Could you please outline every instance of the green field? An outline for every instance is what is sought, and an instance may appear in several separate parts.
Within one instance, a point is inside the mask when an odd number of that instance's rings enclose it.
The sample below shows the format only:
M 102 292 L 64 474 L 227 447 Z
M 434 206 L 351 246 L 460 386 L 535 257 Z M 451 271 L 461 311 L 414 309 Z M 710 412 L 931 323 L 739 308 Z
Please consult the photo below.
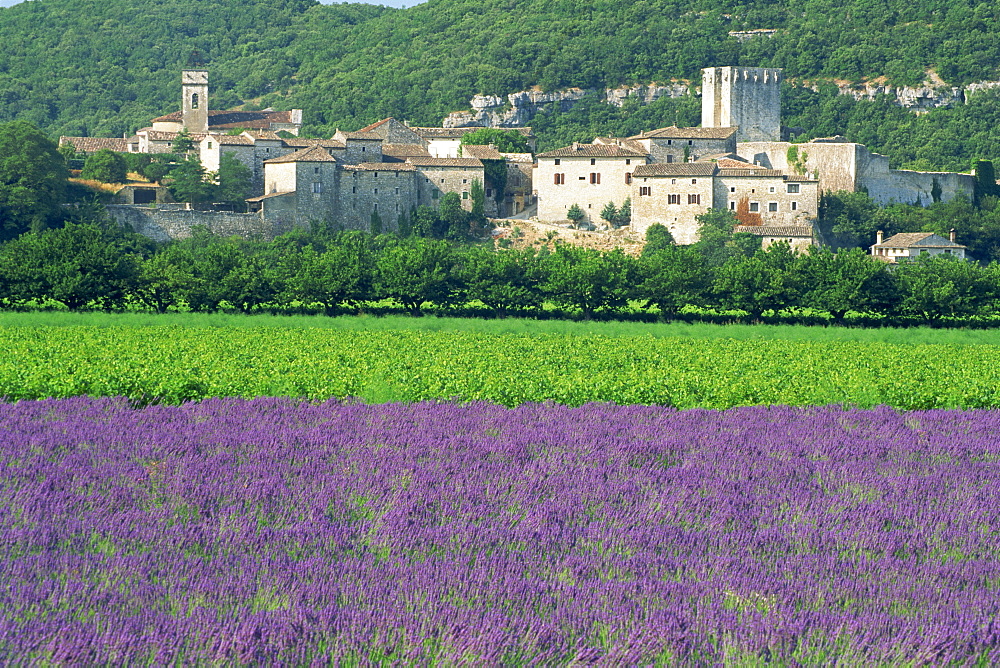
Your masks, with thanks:
M 892 406 L 902 409 L 941 408 L 994 408 L 1000 406 L 1000 352 L 995 331 L 859 330 L 820 328 L 558 323 L 432 319 L 316 318 L 250 318 L 231 316 L 127 316 L 31 314 L 2 316 L 0 324 L 0 395 L 12 400 L 81 395 L 126 395 L 138 403 L 190 401 L 212 396 L 359 397 L 369 402 L 412 401 L 437 398 L 495 402 L 510 406 L 537 400 L 576 405 L 594 401 L 716 408 L 758 404 Z

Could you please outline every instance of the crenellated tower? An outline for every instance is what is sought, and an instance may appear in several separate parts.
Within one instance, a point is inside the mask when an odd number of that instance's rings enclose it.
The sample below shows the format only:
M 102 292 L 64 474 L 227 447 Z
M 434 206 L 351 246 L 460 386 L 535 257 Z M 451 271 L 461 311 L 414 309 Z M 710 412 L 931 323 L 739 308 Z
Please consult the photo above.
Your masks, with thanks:
M 783 70 L 775 68 L 719 67 L 703 69 L 702 90 L 702 127 L 738 127 L 737 142 L 781 141 L 781 109 L 780 86 Z

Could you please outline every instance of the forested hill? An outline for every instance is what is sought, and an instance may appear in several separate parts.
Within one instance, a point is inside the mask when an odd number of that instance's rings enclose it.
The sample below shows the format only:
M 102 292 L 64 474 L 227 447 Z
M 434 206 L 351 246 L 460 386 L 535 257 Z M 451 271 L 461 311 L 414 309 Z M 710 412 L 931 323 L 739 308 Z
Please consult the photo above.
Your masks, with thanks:
M 52 134 L 114 135 L 132 131 L 152 117 L 177 108 L 179 70 L 193 50 L 200 50 L 211 69 L 214 108 L 247 103 L 278 108 L 302 107 L 309 130 L 326 133 L 338 126 L 350 129 L 389 115 L 427 124 L 438 123 L 445 113 L 464 107 L 472 93 L 505 93 L 537 85 L 549 90 L 569 86 L 596 87 L 682 78 L 697 79 L 702 67 L 735 64 L 784 67 L 789 78 L 861 80 L 885 75 L 893 83 L 916 84 L 932 69 L 950 85 L 1000 77 L 1000 3 L 952 0 L 432 0 L 404 11 L 356 4 L 324 5 L 308 0 L 33 0 L 0 11 L 0 122 L 17 118 L 32 121 Z M 779 30 L 774 36 L 739 41 L 728 32 L 763 28 Z

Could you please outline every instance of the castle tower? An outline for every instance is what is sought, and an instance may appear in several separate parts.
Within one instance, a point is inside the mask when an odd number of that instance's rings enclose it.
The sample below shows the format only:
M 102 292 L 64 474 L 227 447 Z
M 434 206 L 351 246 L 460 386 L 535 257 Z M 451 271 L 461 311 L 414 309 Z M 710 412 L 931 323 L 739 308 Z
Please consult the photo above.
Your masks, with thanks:
M 770 68 L 721 67 L 703 69 L 702 92 L 702 127 L 738 127 L 736 142 L 781 141 L 781 112 L 780 83 L 783 70 Z
M 209 114 L 208 81 L 208 72 L 196 52 L 189 61 L 188 65 L 182 72 L 182 125 L 191 133 L 204 133 L 208 132 Z

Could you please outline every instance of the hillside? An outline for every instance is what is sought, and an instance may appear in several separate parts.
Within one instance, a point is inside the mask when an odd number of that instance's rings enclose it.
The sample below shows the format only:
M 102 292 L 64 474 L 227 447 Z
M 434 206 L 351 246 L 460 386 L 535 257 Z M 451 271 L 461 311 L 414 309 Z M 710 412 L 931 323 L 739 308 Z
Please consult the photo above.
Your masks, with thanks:
M 214 108 L 242 104 L 305 109 L 306 131 L 326 135 L 337 127 L 352 129 L 389 115 L 424 124 L 438 124 L 445 113 L 464 108 L 475 93 L 503 94 L 536 86 L 549 90 L 571 86 L 589 88 L 681 78 L 697 80 L 702 66 L 737 64 L 782 67 L 793 80 L 862 80 L 880 77 L 899 84 L 918 84 L 930 69 L 950 85 L 1000 77 L 1000 5 L 968 1 L 942 3 L 935 0 L 780 0 L 776 2 L 725 0 L 434 0 L 403 11 L 357 4 L 320 5 L 310 0 L 34 0 L 0 11 L 0 120 L 27 119 L 55 135 L 116 135 L 134 130 L 152 117 L 175 109 L 177 71 L 194 49 L 200 50 L 212 70 Z M 830 132 L 848 132 L 847 104 L 790 92 L 793 114 L 810 123 L 825 119 Z M 673 121 L 687 115 L 672 109 L 646 113 L 648 122 Z M 776 28 L 773 36 L 740 40 L 729 32 Z M 923 158 L 907 148 L 893 158 L 898 164 Z M 605 110 L 595 108 L 586 124 L 600 126 Z M 939 165 L 948 167 L 951 151 L 934 151 Z M 989 137 L 974 153 L 992 153 L 994 141 Z

